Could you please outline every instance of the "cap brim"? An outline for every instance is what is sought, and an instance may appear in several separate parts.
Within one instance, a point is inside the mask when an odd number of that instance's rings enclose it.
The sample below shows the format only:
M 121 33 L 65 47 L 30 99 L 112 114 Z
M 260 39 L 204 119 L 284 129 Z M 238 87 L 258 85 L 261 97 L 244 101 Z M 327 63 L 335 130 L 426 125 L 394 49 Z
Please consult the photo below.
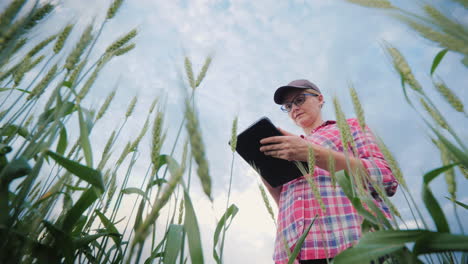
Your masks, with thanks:
M 274 102 L 277 104 L 283 104 L 285 98 L 286 93 L 292 89 L 300 90 L 313 89 L 311 88 L 300 87 L 290 86 L 282 86 L 277 89 L 274 95 Z

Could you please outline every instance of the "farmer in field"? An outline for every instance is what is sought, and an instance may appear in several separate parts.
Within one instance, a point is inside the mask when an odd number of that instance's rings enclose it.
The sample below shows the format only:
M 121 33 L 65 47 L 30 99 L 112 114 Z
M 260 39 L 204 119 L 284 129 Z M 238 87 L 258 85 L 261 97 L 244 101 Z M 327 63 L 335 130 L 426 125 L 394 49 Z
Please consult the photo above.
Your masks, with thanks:
M 279 209 L 274 256 L 275 263 L 279 264 L 288 263 L 288 249 L 291 253 L 299 238 L 317 215 L 316 219 L 305 239 L 298 257 L 298 263 L 327 263 L 326 259 L 331 259 L 342 251 L 357 243 L 361 235 L 361 224 L 363 219 L 354 208 L 338 184 L 335 189 L 329 172 L 329 156 L 333 157 L 335 171 L 348 170 L 339 130 L 336 121 L 323 121 L 321 110 L 324 103 L 324 99 L 319 88 L 308 80 L 295 80 L 285 86 L 279 87 L 274 94 L 274 102 L 280 105 L 282 110 L 287 113 L 294 123 L 303 129 L 305 135 L 297 136 L 280 129 L 284 136 L 277 136 L 262 139 L 260 150 L 266 154 L 276 158 L 292 161 L 307 161 L 309 153 L 308 146 L 312 147 L 315 158 L 315 167 L 312 179 L 320 194 L 321 198 L 320 204 L 304 175 L 279 187 L 274 188 L 264 181 L 266 186 L 278 205 Z M 375 203 L 386 216 L 391 217 L 387 206 L 377 195 L 372 183 L 378 183 L 388 196 L 392 196 L 396 191 L 398 184 L 376 143 L 374 137 L 368 128 L 363 132 L 355 118 L 347 120 L 355 145 L 350 144 L 348 153 L 350 166 L 352 171 L 360 169 L 368 176 L 362 178 L 364 189 L 370 192 L 374 198 Z

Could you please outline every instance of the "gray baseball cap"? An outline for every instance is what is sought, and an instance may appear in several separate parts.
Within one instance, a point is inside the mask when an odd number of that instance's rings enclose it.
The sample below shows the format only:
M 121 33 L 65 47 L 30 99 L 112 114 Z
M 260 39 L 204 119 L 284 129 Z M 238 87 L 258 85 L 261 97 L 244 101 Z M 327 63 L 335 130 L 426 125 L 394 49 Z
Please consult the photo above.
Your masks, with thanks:
M 274 102 L 277 104 L 281 104 L 284 102 L 284 98 L 287 93 L 290 89 L 310 89 L 314 90 L 319 94 L 321 94 L 320 90 L 316 85 L 309 81 L 304 79 L 298 79 L 300 80 L 295 80 L 289 83 L 288 85 L 279 87 L 275 92 L 274 97 Z

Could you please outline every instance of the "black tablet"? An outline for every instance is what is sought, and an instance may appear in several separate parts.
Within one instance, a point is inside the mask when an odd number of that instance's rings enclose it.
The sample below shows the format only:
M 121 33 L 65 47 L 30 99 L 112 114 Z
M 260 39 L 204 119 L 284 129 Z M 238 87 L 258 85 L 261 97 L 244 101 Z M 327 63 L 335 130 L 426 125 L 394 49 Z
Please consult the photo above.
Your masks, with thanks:
M 273 187 L 277 187 L 286 183 L 303 175 L 294 162 L 265 155 L 260 150 L 261 145 L 260 140 L 267 137 L 283 135 L 272 123 L 267 117 L 262 117 L 261 119 L 254 123 L 238 135 L 237 140 L 236 150 L 241 157 L 248 163 L 257 170 L 258 173 Z

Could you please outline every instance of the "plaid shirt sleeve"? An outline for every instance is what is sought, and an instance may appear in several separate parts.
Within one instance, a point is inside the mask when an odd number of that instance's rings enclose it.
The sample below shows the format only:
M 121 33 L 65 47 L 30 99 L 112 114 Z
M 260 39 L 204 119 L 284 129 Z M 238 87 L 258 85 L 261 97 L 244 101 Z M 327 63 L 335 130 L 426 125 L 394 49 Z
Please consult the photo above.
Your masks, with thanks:
M 388 196 L 393 196 L 397 189 L 398 183 L 377 144 L 374 136 L 367 126 L 363 132 L 356 118 L 347 119 L 353 137 L 356 144 L 358 158 L 360 158 L 369 175 L 373 182 L 376 182 L 382 185 Z M 376 193 L 374 187 L 369 182 L 369 188 L 372 193 Z

